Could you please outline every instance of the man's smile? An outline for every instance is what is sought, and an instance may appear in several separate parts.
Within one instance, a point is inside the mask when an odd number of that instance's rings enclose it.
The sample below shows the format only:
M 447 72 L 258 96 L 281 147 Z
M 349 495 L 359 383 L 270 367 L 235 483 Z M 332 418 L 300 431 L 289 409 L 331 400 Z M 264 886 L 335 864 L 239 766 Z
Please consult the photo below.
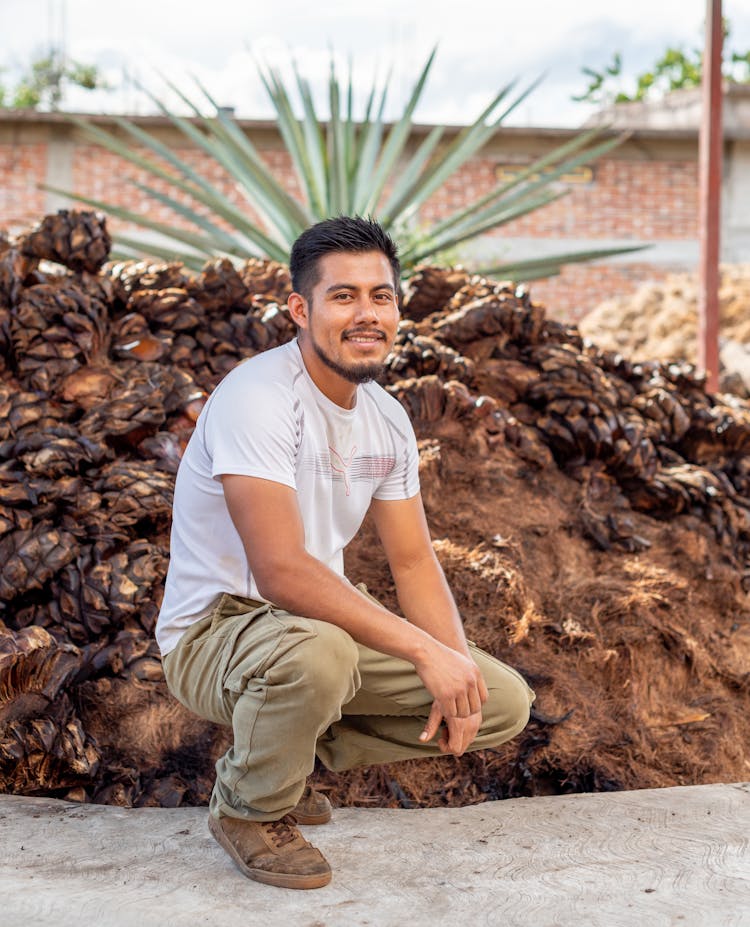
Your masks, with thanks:
M 386 336 L 384 332 L 377 330 L 375 331 L 345 331 L 342 335 L 342 340 L 365 344 L 370 344 L 386 340 Z

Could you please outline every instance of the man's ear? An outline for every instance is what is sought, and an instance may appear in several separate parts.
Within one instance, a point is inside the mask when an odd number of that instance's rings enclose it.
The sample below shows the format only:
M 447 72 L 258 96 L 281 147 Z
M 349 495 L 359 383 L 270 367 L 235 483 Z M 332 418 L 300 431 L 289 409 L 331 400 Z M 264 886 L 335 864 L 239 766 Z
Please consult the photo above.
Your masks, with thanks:
M 309 322 L 309 311 L 308 302 L 305 297 L 296 292 L 292 292 L 288 298 L 287 304 L 291 318 L 300 329 L 307 329 Z

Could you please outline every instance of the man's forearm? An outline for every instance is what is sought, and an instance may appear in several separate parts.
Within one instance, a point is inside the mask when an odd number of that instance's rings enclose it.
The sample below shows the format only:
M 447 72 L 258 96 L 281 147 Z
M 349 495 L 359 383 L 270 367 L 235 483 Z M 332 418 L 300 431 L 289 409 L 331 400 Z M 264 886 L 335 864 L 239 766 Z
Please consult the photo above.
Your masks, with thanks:
M 410 567 L 394 574 L 399 603 L 403 613 L 410 622 L 423 630 L 440 642 L 468 656 L 469 651 L 460 616 L 453 597 L 441 567 L 435 556 L 431 554 Z
M 312 556 L 306 554 L 294 560 L 294 564 L 274 571 L 272 576 L 259 584 L 260 593 L 279 607 L 296 614 L 333 623 L 349 633 L 356 641 L 375 650 L 416 663 L 425 658 L 430 642 L 429 632 L 411 624 L 365 596 L 349 582 Z

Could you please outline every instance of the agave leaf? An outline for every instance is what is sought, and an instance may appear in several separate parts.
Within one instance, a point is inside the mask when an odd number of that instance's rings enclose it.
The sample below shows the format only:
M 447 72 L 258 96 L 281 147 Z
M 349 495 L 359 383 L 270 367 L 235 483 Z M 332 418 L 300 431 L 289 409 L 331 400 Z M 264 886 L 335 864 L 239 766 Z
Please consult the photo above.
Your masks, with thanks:
M 268 171 L 250 145 L 240 146 L 232 145 L 237 135 L 229 137 L 222 129 L 224 124 L 218 119 L 211 119 L 202 115 L 193 102 L 167 79 L 168 84 L 197 115 L 205 131 L 200 131 L 188 121 L 170 113 L 155 95 L 148 94 L 154 102 L 168 118 L 196 144 L 202 148 L 222 166 L 237 182 L 238 188 L 259 212 L 269 219 L 270 235 L 283 247 L 287 241 L 284 235 L 279 235 L 276 230 L 285 226 L 299 208 Z M 299 222 L 291 228 L 290 233 L 296 235 L 305 227 L 307 218 L 303 213 Z M 219 191 L 212 187 L 210 192 L 219 197 Z M 225 198 L 225 205 L 232 202 Z
M 606 140 L 598 145 L 585 150 L 574 157 L 559 164 L 548 173 L 542 175 L 536 180 L 526 184 L 521 190 L 505 198 L 503 202 L 508 203 L 527 196 L 537 190 L 548 186 L 563 175 L 586 163 L 596 159 L 621 143 L 620 137 Z
M 118 236 L 110 255 L 111 259 L 117 260 L 128 259 L 160 258 L 169 262 L 178 260 L 191 270 L 199 271 L 205 266 L 207 258 L 205 254 L 199 254 L 194 251 L 186 251 L 177 249 L 173 246 L 169 247 L 160 246 L 152 242 L 129 236 Z
M 71 120 L 81 127 L 84 133 L 104 146 L 132 163 L 165 180 L 170 184 L 205 205 L 232 225 L 239 228 L 264 251 L 270 247 L 278 255 L 286 255 L 286 246 L 273 240 L 247 219 L 244 213 L 213 186 L 202 180 L 201 185 L 197 186 L 166 170 L 156 163 L 139 155 L 113 135 L 73 116 Z M 173 153 L 171 161 L 178 169 L 190 174 L 192 169 Z M 143 132 L 144 137 L 143 141 L 159 155 L 161 144 Z M 123 127 L 127 129 L 127 120 L 120 120 L 125 123 Z M 286 258 L 276 256 L 277 260 Z
M 513 111 L 533 93 L 546 77 L 546 72 L 543 72 L 518 94 L 500 114 L 495 116 L 494 122 L 495 128 L 498 128 Z M 517 81 L 513 81 L 514 86 Z
M 194 187 L 183 182 L 180 177 L 168 171 L 157 163 L 142 155 L 122 142 L 113 134 L 101 129 L 78 116 L 69 116 L 70 120 L 89 138 L 138 167 L 142 168 L 151 174 L 159 177 L 170 183 L 182 182 L 192 196 L 196 191 Z M 150 145 L 154 140 L 148 135 L 149 142 L 145 142 L 158 154 L 160 154 L 160 145 Z M 122 120 L 126 127 L 127 129 L 127 120 Z M 184 164 L 186 171 L 189 170 L 189 166 Z M 203 182 L 205 187 L 209 186 L 204 180 Z
M 270 222 L 277 225 L 281 230 L 287 229 L 285 240 L 296 237 L 300 232 L 314 221 L 311 213 L 300 205 L 281 185 L 271 172 L 248 137 L 240 128 L 234 119 L 221 109 L 202 84 L 196 80 L 199 87 L 216 112 L 216 117 L 208 122 L 212 130 L 241 161 L 253 177 L 253 181 L 243 193 L 257 210 L 259 199 L 266 198 L 272 206 L 268 216 Z
M 444 126 L 435 126 L 420 145 L 410 160 L 399 180 L 399 184 L 380 211 L 380 220 L 383 224 L 388 225 L 396 221 L 393 216 L 398 216 L 397 206 L 403 195 L 400 191 L 415 186 L 422 171 L 444 134 Z
M 489 205 L 524 182 L 536 173 L 540 173 L 548 166 L 585 147 L 589 142 L 606 130 L 596 127 L 557 147 L 547 154 L 541 157 L 525 168 L 508 181 L 499 185 L 478 200 L 473 202 L 464 209 L 439 222 L 433 227 L 432 231 L 437 234 L 452 226 L 457 225 L 480 209 Z
M 357 130 L 354 115 L 353 63 L 350 55 L 346 93 L 346 118 L 344 136 L 346 191 L 347 213 L 351 213 L 353 203 L 351 199 L 352 180 L 356 166 L 356 146 Z
M 423 249 L 429 249 L 429 253 L 452 248 L 459 243 L 498 225 L 502 225 L 531 211 L 540 208 L 566 195 L 569 191 L 559 191 L 547 190 L 513 205 L 498 204 L 492 209 L 478 214 L 470 221 L 464 222 L 459 228 L 447 230 L 436 236 L 431 234 L 407 249 L 408 260 L 422 260 Z M 412 258 L 412 251 L 419 251 L 419 258 Z
M 507 222 L 529 211 L 527 203 L 523 203 L 491 215 L 458 233 L 438 236 L 430 241 L 417 246 L 407 254 L 407 259 L 413 263 L 421 262 L 427 257 L 440 251 L 454 247 L 462 242 Z M 567 191 L 551 192 L 536 197 L 536 208 L 540 208 L 566 195 Z
M 205 255 L 210 256 L 221 250 L 220 243 L 211 237 L 200 236 L 172 225 L 158 222 L 146 216 L 94 199 L 49 185 L 44 185 L 43 188 L 93 206 L 114 216 L 155 231 L 167 237 L 190 244 L 197 249 L 205 248 Z M 242 231 L 256 247 L 255 254 L 264 254 L 278 261 L 286 261 L 288 257 L 286 249 L 279 246 L 256 228 L 243 220 Z M 213 211 L 222 216 L 221 204 L 217 203 Z
M 120 128 L 170 164 L 184 177 L 202 189 L 211 191 L 212 187 L 206 180 L 186 162 L 177 156 L 171 148 L 154 137 L 129 120 L 116 115 L 112 118 Z
M 316 212 L 325 204 L 318 201 L 314 173 L 306 146 L 304 134 L 294 114 L 288 94 L 279 74 L 274 68 L 268 67 L 266 74 L 260 69 L 260 75 L 262 80 L 276 111 L 278 126 L 291 157 L 298 177 L 311 207 Z
M 646 249 L 650 247 L 649 245 L 637 245 L 613 248 L 593 249 L 551 255 L 541 258 L 529 259 L 518 261 L 510 261 L 482 268 L 476 272 L 488 276 L 497 276 L 524 280 L 537 279 L 559 273 L 564 264 L 586 262 Z
M 310 201 L 316 215 L 320 215 L 327 200 L 327 186 L 325 140 L 315 108 L 309 82 L 300 75 L 295 62 L 294 67 L 299 93 L 303 103 L 305 117 L 302 123 L 306 147 L 309 154 L 311 175 L 310 180 L 313 191 Z
M 440 224 L 439 237 L 447 233 L 461 235 L 466 227 L 485 220 L 499 209 L 505 210 L 515 204 L 528 204 L 526 208 L 516 213 L 517 216 L 539 208 L 535 198 L 537 191 L 542 191 L 550 187 L 553 182 L 566 173 L 602 155 L 620 143 L 620 138 L 610 139 L 559 164 L 550 173 L 540 175 L 538 179 L 505 196 L 499 202 L 491 203 L 483 209 L 477 209 L 467 214 L 465 210 L 461 212 L 465 217 L 463 221 L 457 221 L 458 216 L 449 217 Z M 537 171 L 528 170 L 529 175 L 533 175 Z
M 295 237 L 306 227 L 306 223 L 300 223 L 299 209 L 292 210 L 288 208 L 286 197 L 281 188 L 263 180 L 263 176 L 247 158 L 217 119 L 212 129 L 211 145 L 215 143 L 218 149 L 216 159 L 235 181 L 235 187 L 265 222 L 270 235 L 279 245 L 284 246 L 289 237 Z
M 329 81 L 329 92 L 330 118 L 328 126 L 328 147 L 329 167 L 331 183 L 329 190 L 329 215 L 339 215 L 347 209 L 347 189 L 345 137 L 346 128 L 342 121 L 340 109 L 340 87 L 336 74 L 333 60 L 331 59 Z
M 240 257 L 248 251 L 248 241 L 244 236 L 239 237 L 230 233 L 218 226 L 200 213 L 163 192 L 140 182 L 134 181 L 134 185 L 149 196 L 165 205 L 179 215 L 187 219 L 213 237 L 217 243 L 222 243 L 227 252 L 235 254 Z
M 527 184 L 521 191 L 505 198 L 504 202 L 512 202 L 517 198 L 528 195 L 538 189 L 542 189 L 569 172 L 584 164 L 590 163 L 620 144 L 621 138 L 614 138 L 605 141 L 598 145 L 585 150 L 576 156 L 565 161 L 537 180 Z
M 387 221 L 406 218 L 406 213 L 413 214 L 424 201 L 452 174 L 485 144 L 496 131 L 498 122 L 487 124 L 486 120 L 513 87 L 516 82 L 511 82 L 502 89 L 485 108 L 476 121 L 471 125 L 461 130 L 442 154 L 435 158 L 423 173 L 409 185 L 403 184 L 400 179 L 394 196 L 390 199 L 395 201 L 387 213 Z
M 376 94 L 376 83 L 373 84 L 368 102 L 366 118 L 360 129 L 360 136 L 357 159 L 358 163 L 352 196 L 353 213 L 363 215 L 368 212 L 367 206 L 371 193 L 371 183 L 382 141 L 384 126 L 383 116 L 387 98 L 388 84 L 386 79 L 374 120 L 370 121 L 370 108 Z
M 431 53 L 414 87 L 406 107 L 400 119 L 392 128 L 384 145 L 373 176 L 371 182 L 371 189 L 365 212 L 372 213 L 381 196 L 384 187 L 396 164 L 406 143 L 412 125 L 411 120 L 414 110 L 421 96 L 425 83 L 436 53 L 436 47 Z
M 219 163 L 265 224 L 250 222 L 245 212 L 170 148 L 127 120 L 117 120 L 118 127 L 149 154 L 145 156 L 134 147 L 80 119 L 88 136 L 172 187 L 164 190 L 149 181 L 135 186 L 191 223 L 193 230 L 176 228 L 85 197 L 71 196 L 171 238 L 192 263 L 202 254 L 239 256 L 260 251 L 277 260 L 285 261 L 290 244 L 305 227 L 336 212 L 372 214 L 384 198 L 380 221 L 386 227 L 402 228 L 422 204 L 496 132 L 503 119 L 533 91 L 538 80 L 517 94 L 514 82 L 501 90 L 475 121 L 442 145 L 443 127 L 434 127 L 407 158 L 403 156 L 412 131 L 412 120 L 434 60 L 434 49 L 422 68 L 399 118 L 386 131 L 384 116 L 389 78 L 381 90 L 376 76 L 369 88 L 363 122 L 354 119 L 354 84 L 350 60 L 346 80 L 339 79 L 332 54 L 328 90 L 331 113 L 326 128 L 318 117 L 310 86 L 294 64 L 297 91 L 302 104 L 302 118 L 295 116 L 290 95 L 279 71 L 269 66 L 257 69 L 276 112 L 279 131 L 291 157 L 307 204 L 299 203 L 274 176 L 247 135 L 230 115 L 220 109 L 200 81 L 196 84 L 217 113 L 206 117 L 189 97 L 167 80 L 195 118 L 189 119 L 170 112 L 153 94 L 148 94 L 183 137 Z M 565 193 L 552 187 L 566 171 L 601 156 L 622 140 L 595 141 L 602 129 L 593 129 L 555 149 L 475 201 L 430 228 L 428 239 L 405 246 L 402 255 L 404 266 L 467 240 L 557 199 Z M 555 257 L 523 264 L 528 275 L 561 266 Z M 151 243 L 130 240 L 129 245 L 147 250 Z M 173 190 L 192 198 L 186 204 Z M 164 254 L 169 246 L 159 243 Z
M 133 211 L 123 208 L 104 203 L 97 199 L 70 193 L 50 185 L 45 188 L 101 210 L 113 216 L 159 233 L 167 238 L 172 238 L 207 254 L 216 254 L 219 250 L 211 237 L 163 223 Z

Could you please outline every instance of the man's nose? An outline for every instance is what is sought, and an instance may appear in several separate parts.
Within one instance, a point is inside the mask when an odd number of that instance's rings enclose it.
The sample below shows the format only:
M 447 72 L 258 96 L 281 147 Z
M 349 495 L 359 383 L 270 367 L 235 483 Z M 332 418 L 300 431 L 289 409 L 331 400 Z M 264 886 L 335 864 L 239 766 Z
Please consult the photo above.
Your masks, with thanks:
M 357 322 L 375 321 L 379 318 L 379 308 L 375 301 L 367 296 L 364 296 L 357 301 L 355 314 L 355 318 Z

